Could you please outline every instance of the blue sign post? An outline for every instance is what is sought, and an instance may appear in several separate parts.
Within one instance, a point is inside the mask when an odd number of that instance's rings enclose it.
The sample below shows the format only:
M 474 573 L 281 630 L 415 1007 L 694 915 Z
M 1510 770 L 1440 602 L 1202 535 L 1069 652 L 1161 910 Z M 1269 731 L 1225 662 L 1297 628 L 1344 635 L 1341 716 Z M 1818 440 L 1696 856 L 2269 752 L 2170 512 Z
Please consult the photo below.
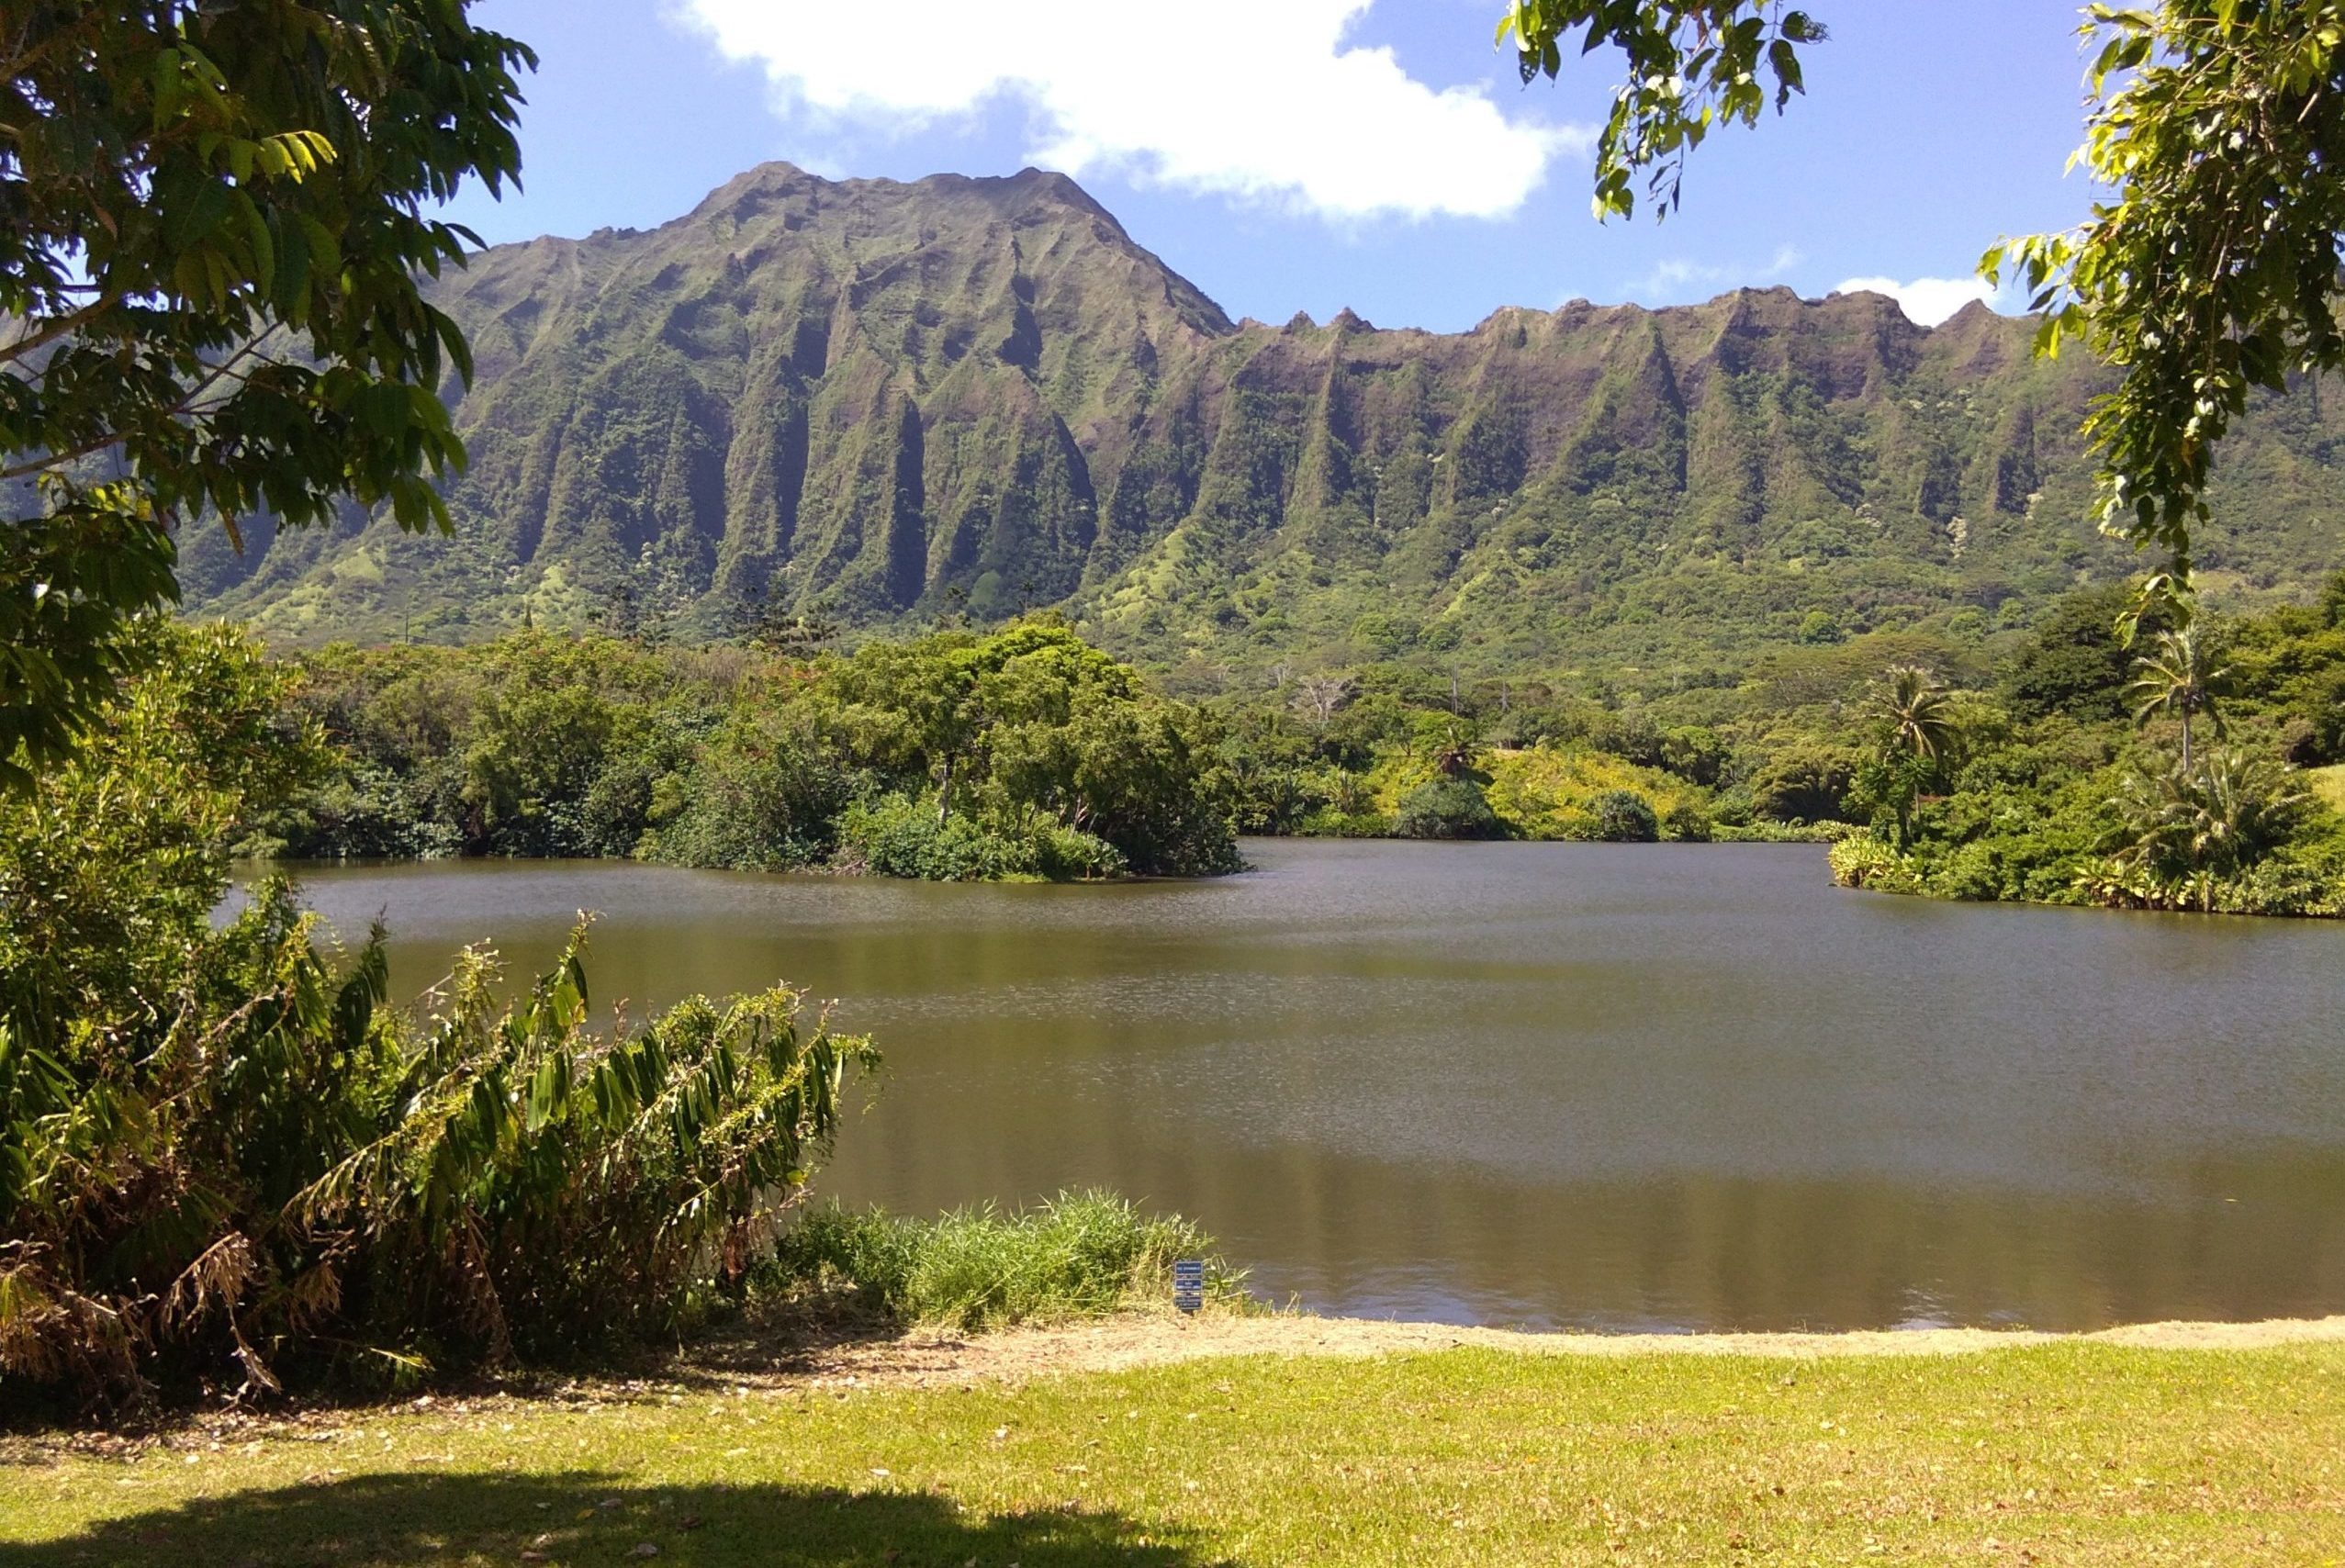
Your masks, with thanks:
M 1201 1310 L 1204 1300 L 1204 1265 L 1202 1260 L 1176 1260 L 1173 1265 L 1173 1300 L 1176 1309 L 1184 1314 L 1195 1314 Z

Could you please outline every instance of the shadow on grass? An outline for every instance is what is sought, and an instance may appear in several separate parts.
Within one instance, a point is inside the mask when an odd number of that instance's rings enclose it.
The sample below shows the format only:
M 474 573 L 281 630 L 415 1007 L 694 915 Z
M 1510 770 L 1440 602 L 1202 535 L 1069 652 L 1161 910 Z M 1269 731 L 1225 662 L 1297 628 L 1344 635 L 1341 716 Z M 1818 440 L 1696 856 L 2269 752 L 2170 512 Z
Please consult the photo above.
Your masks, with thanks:
M 182 1568 L 371 1568 L 422 1562 L 671 1563 L 710 1568 L 754 1564 L 816 1568 L 1205 1568 L 1207 1561 L 1174 1533 L 1108 1513 L 1078 1508 L 1039 1510 L 987 1519 L 961 1514 L 948 1498 L 924 1493 L 862 1493 L 759 1484 L 645 1487 L 581 1473 L 535 1477 L 417 1474 L 365 1477 L 208 1498 L 109 1520 L 78 1535 L 39 1544 L 0 1543 L 0 1568 L 88 1568 L 134 1563 Z

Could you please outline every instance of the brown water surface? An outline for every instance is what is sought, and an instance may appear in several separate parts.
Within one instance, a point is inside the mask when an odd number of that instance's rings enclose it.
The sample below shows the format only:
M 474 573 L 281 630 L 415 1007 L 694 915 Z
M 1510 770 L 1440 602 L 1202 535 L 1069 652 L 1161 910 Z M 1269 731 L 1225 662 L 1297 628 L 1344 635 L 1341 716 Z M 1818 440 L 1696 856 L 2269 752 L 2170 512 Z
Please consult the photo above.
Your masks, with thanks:
M 2345 925 L 1942 904 L 1834 890 L 1812 846 L 1454 846 L 1258 842 L 1253 873 L 1216 881 L 1097 887 L 982 887 L 706 873 L 607 863 L 458 863 L 305 870 L 309 901 L 349 937 L 385 913 L 401 995 L 431 983 L 458 944 L 492 938 L 518 969 L 550 958 L 578 909 L 600 912 L 588 965 L 596 998 L 654 1004 L 788 981 L 840 1000 L 840 1021 L 877 1036 L 890 1060 L 884 1092 L 849 1127 L 825 1189 L 917 1212 L 1103 1184 L 1199 1218 L 1265 1291 L 1328 1312 L 1553 1327 L 1727 1330 L 2015 1324 L 2061 1329 L 2167 1317 L 2245 1318 L 2345 1312 Z

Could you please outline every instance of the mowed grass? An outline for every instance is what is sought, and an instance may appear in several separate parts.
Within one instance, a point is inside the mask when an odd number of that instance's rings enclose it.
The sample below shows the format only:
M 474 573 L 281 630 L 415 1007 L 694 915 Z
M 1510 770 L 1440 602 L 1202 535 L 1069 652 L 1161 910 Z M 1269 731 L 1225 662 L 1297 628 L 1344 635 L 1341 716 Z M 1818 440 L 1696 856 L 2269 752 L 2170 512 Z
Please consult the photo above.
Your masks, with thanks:
M 1378 1360 L 1228 1359 L 970 1389 L 674 1386 L 580 1407 L 498 1398 L 348 1415 L 341 1428 L 176 1440 L 131 1461 L 31 1457 L 0 1468 L 0 1568 L 78 1564 L 622 1563 L 1183 1568 L 1194 1564 L 1687 1563 L 2242 1564 L 2345 1562 L 2345 1345 L 2194 1352 L 2056 1343 L 1969 1356 L 1793 1360 L 1694 1355 L 1536 1356 L 1473 1350 Z

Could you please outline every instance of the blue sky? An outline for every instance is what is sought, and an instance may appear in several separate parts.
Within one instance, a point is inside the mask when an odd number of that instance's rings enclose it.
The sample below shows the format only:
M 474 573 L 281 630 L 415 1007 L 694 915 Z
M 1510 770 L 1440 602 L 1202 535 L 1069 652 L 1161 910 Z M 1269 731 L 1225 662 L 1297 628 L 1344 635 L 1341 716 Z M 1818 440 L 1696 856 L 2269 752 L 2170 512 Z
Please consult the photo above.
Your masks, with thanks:
M 1608 106 L 1614 62 L 1599 55 L 1556 83 L 1522 87 L 1491 39 L 1498 6 L 1484 0 L 1186 0 L 1183 6 L 1101 7 L 1093 0 L 894 0 L 881 7 L 814 0 L 477 0 L 476 18 L 529 41 L 543 56 L 523 123 L 525 192 L 500 204 L 467 196 L 455 212 L 491 242 L 663 222 L 748 165 L 782 157 L 834 177 L 1007 174 L 1031 162 L 1071 172 L 1134 234 L 1235 314 L 1280 322 L 1300 308 L 1322 320 L 1347 305 L 1378 325 L 1464 330 L 1501 304 L 1549 308 L 1574 297 L 1668 305 L 1777 282 L 1817 297 L 1853 278 L 1895 280 L 1917 318 L 1950 310 L 1981 249 L 2001 234 L 2066 226 L 2082 216 L 2093 192 L 2063 166 L 2080 135 L 2081 62 L 2063 0 L 1813 0 L 1833 38 L 1809 52 L 1809 95 L 1754 132 L 1723 131 L 1696 155 L 1680 214 L 1598 225 L 1588 212 L 1588 138 Z

